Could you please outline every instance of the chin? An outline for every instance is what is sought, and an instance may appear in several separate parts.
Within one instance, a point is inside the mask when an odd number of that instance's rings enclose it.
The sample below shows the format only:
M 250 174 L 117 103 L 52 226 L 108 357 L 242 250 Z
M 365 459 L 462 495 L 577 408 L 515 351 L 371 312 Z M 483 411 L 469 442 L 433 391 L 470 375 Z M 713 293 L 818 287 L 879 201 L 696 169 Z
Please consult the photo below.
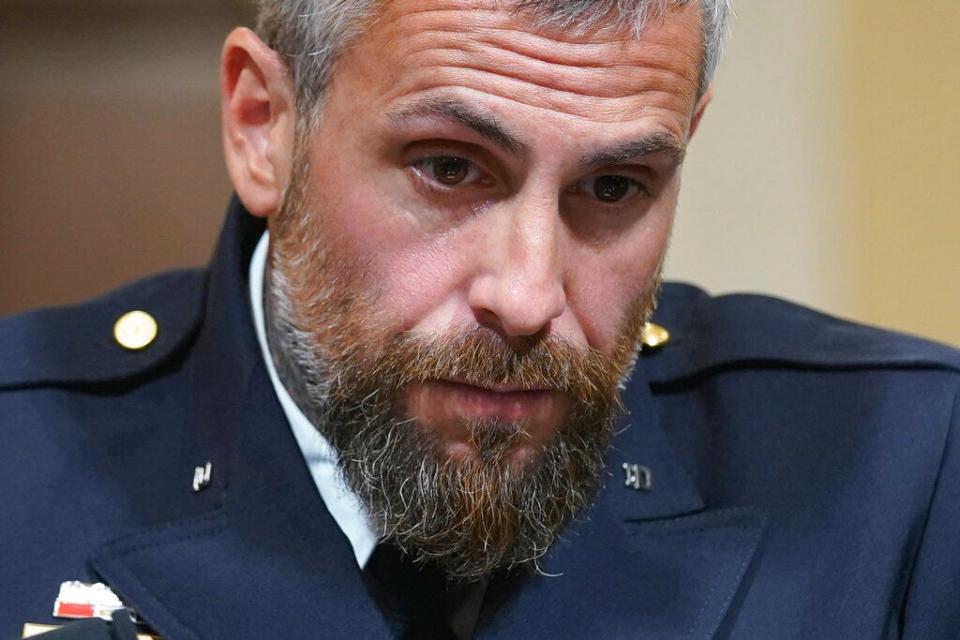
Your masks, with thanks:
M 439 419 L 435 416 L 428 418 L 413 414 L 410 423 L 420 430 L 423 440 L 433 443 L 434 454 L 440 463 L 448 462 L 465 466 L 475 465 L 479 468 L 495 468 L 519 471 L 537 461 L 542 455 L 546 443 L 553 438 L 560 426 L 552 424 L 535 424 L 527 420 L 511 420 L 500 417 L 453 416 Z
M 514 471 L 519 471 L 535 463 L 541 457 L 542 447 L 531 444 L 520 444 L 512 446 L 502 451 L 498 451 L 494 454 L 488 450 L 484 450 L 470 442 L 456 441 L 442 445 L 443 456 L 451 462 L 465 464 L 494 464 L 509 468 Z

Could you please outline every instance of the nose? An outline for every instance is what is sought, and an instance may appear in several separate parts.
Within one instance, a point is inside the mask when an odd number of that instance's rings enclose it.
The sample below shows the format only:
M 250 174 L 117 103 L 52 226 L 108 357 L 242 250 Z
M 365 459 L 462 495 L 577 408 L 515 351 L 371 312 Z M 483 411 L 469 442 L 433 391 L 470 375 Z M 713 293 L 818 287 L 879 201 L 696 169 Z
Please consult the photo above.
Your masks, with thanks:
M 556 204 L 542 203 L 537 207 L 525 207 L 523 212 L 513 216 L 506 212 L 491 224 L 481 252 L 480 262 L 484 265 L 472 282 L 469 291 L 469 304 L 478 323 L 508 338 L 531 337 L 548 330 L 551 321 L 563 313 L 567 305 L 561 252 L 562 228 Z

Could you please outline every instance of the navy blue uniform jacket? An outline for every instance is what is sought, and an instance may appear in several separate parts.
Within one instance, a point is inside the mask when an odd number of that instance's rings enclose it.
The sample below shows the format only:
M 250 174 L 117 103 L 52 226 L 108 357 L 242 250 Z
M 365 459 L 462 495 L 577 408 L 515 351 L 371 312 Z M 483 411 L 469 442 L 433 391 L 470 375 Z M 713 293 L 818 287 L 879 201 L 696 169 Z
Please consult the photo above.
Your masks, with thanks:
M 960 355 L 945 346 L 848 323 L 769 297 L 745 295 L 714 297 L 688 285 L 667 285 L 655 321 L 674 335 L 665 347 L 642 355 L 624 394 L 627 410 L 608 456 L 608 477 L 594 504 L 563 534 L 544 560 L 545 573 L 520 584 L 478 638 L 805 639 L 903 638 L 929 640 L 960 637 Z M 0 638 L 17 638 L 24 622 L 52 623 L 51 608 L 61 581 L 103 581 L 166 639 L 388 638 L 387 626 L 367 594 L 349 544 L 323 506 L 267 377 L 252 327 L 247 284 L 248 259 L 264 227 L 234 203 L 210 269 L 161 274 L 80 306 L 27 313 L 0 321 Z M 112 340 L 113 321 L 130 309 L 143 309 L 158 319 L 159 338 L 142 352 L 125 351 Z M 653 475 L 649 492 L 624 486 L 623 463 L 645 465 Z M 192 488 L 194 467 L 212 462 L 211 486 L 197 493 Z

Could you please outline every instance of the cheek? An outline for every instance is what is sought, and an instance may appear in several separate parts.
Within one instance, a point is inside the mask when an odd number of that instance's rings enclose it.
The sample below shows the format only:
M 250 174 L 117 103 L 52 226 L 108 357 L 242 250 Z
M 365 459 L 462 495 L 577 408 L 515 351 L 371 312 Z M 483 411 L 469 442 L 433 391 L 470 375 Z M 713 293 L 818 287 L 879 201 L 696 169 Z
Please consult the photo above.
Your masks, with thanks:
M 364 265 L 363 282 L 373 300 L 385 329 L 392 335 L 427 322 L 437 328 L 453 324 L 458 316 L 456 289 L 462 278 L 457 258 L 463 252 L 455 250 L 445 235 L 425 234 L 416 221 L 392 207 L 390 202 L 373 194 L 341 194 L 338 207 L 328 209 L 323 217 L 322 227 L 329 240 L 336 243 L 341 254 L 355 257 Z
M 465 250 L 462 234 L 438 232 L 424 223 L 424 212 L 415 210 L 406 196 L 405 173 L 387 167 L 363 164 L 363 158 L 351 157 L 347 148 L 331 151 L 327 157 L 341 160 L 316 158 L 310 178 L 311 199 L 318 217 L 317 232 L 323 235 L 322 242 L 336 247 L 339 255 L 348 256 L 363 266 L 362 284 L 370 294 L 385 330 L 391 335 L 416 327 L 435 330 L 461 321 L 462 310 L 456 287 L 464 280 L 461 263 Z
M 589 344 L 605 353 L 612 353 L 623 329 L 625 320 L 632 303 L 643 296 L 654 283 L 667 249 L 673 217 L 673 207 L 667 202 L 657 209 L 652 209 L 644 221 L 617 240 L 600 248 L 580 246 L 573 253 L 569 276 L 568 303 Z
M 445 328 L 463 325 L 464 296 L 459 295 L 463 275 L 460 271 L 456 255 L 445 238 L 431 238 L 429 242 L 419 239 L 381 255 L 383 295 L 383 300 L 392 306 L 390 316 L 395 324 L 394 332 L 415 329 L 429 333 L 441 333 Z

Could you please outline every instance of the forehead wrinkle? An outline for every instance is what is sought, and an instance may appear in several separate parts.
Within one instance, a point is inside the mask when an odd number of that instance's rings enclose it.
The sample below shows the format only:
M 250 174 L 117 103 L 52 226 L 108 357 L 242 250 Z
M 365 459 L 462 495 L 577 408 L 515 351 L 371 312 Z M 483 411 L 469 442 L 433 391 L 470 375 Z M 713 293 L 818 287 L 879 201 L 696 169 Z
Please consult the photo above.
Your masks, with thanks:
M 527 152 L 528 146 L 507 130 L 495 115 L 451 97 L 429 96 L 415 101 L 387 114 L 386 117 L 393 122 L 401 123 L 417 118 L 439 117 L 459 123 L 472 129 L 482 136 L 490 140 L 505 150 L 514 154 Z
M 684 137 L 698 89 L 700 48 L 699 21 L 693 14 L 659 28 L 652 24 L 639 38 L 598 31 L 575 34 L 538 28 L 514 12 L 505 12 L 497 3 L 460 0 L 428 4 L 398 0 L 385 6 L 366 39 L 361 38 L 353 53 L 365 49 L 364 40 L 372 46 L 361 58 L 368 76 L 381 79 L 381 102 L 391 104 L 407 95 L 433 93 L 442 88 L 477 93 L 482 96 L 505 99 L 520 105 L 588 119 L 598 123 L 612 123 L 663 116 L 670 131 Z M 514 77 L 504 76 L 504 60 L 511 65 L 506 72 Z M 696 30 L 696 47 L 690 37 Z
M 653 55 L 640 53 L 640 49 L 648 49 L 659 58 L 658 66 L 690 79 L 699 79 L 700 53 L 692 55 L 670 42 L 650 39 L 589 42 L 557 40 L 537 33 L 529 33 L 521 30 L 495 27 L 487 27 L 476 32 L 477 40 L 507 51 L 533 58 L 573 67 L 607 68 L 620 66 L 635 67 L 641 64 L 638 59 L 631 64 L 622 61 L 633 55 L 648 61 Z M 687 65 L 693 69 L 693 74 L 685 72 Z
M 616 60 L 632 59 L 648 65 L 651 57 L 661 58 L 655 65 L 669 70 L 699 85 L 702 45 L 688 52 L 681 41 L 684 22 L 667 23 L 662 20 L 653 21 L 639 36 L 603 28 L 582 32 L 576 30 L 552 29 L 537 26 L 515 11 L 504 12 L 496 2 L 486 3 L 490 8 L 477 7 L 477 3 L 449 2 L 444 5 L 406 11 L 393 8 L 386 10 L 393 16 L 385 28 L 390 34 L 387 39 L 397 42 L 413 38 L 428 31 L 434 34 L 452 34 L 461 44 L 470 38 L 528 57 L 571 67 L 581 66 L 602 68 L 618 65 Z M 693 22 L 699 35 L 699 15 Z M 641 54 L 646 48 L 656 56 Z
M 523 62 L 525 66 L 532 64 L 539 68 L 569 69 L 573 73 L 590 77 L 599 73 L 617 72 L 628 78 L 638 72 L 651 70 L 674 76 L 692 83 L 700 77 L 693 60 L 689 65 L 677 64 L 673 52 L 668 46 L 651 44 L 645 48 L 651 50 L 628 61 L 626 57 L 610 53 L 594 56 L 556 56 L 543 51 L 535 52 L 527 48 L 517 47 L 506 41 L 501 42 L 481 37 L 470 39 L 464 38 L 462 33 L 452 30 L 433 30 L 409 39 L 411 54 L 449 50 L 480 54 L 492 60 L 498 56 L 509 61 Z
M 604 98 L 626 98 L 657 91 L 673 85 L 672 80 L 677 77 L 671 69 L 648 65 L 643 66 L 644 74 L 638 74 L 636 66 L 622 66 L 599 68 L 569 67 L 509 53 L 504 60 L 492 60 L 492 56 L 482 56 L 472 55 L 483 51 L 475 43 L 446 47 L 432 47 L 418 51 L 424 59 L 417 67 L 444 67 L 486 73 L 526 83 L 536 87 L 578 96 Z M 692 101 L 695 93 L 696 85 L 690 80 L 689 89 L 681 95 Z M 689 80 L 686 76 L 680 76 L 681 80 Z
M 575 50 L 563 55 L 550 53 L 550 47 L 536 49 L 519 45 L 509 38 L 490 38 L 480 32 L 468 35 L 457 29 L 433 28 L 423 30 L 397 42 L 403 57 L 426 57 L 426 64 L 450 61 L 456 66 L 479 69 L 515 77 L 546 78 L 552 81 L 537 83 L 554 89 L 567 81 L 584 89 L 575 93 L 590 94 L 589 86 L 599 87 L 592 90 L 599 95 L 625 95 L 642 92 L 646 85 L 661 86 L 677 83 L 692 100 L 698 90 L 700 74 L 697 56 L 677 56 L 677 51 L 668 44 L 648 41 L 630 51 L 617 50 L 595 51 L 589 55 L 579 55 Z M 424 64 L 420 62 L 410 65 L 415 68 Z
M 444 29 L 429 29 L 397 41 L 399 52 L 395 52 L 394 59 L 403 59 L 406 67 L 418 75 L 463 71 L 490 74 L 472 81 L 478 85 L 503 78 L 516 82 L 509 91 L 522 91 L 521 82 L 539 91 L 551 90 L 568 94 L 573 97 L 598 98 L 636 98 L 639 102 L 650 96 L 654 104 L 664 105 L 664 97 L 677 104 L 669 105 L 671 110 L 686 113 L 692 110 L 699 84 L 699 72 L 696 64 L 679 65 L 666 46 L 648 44 L 644 51 L 634 51 L 634 60 L 624 63 L 629 58 L 621 55 L 607 55 L 602 66 L 592 64 L 600 60 L 589 60 L 579 65 L 551 62 L 526 50 L 515 51 L 499 42 L 491 43 L 484 37 L 466 36 L 458 30 Z
M 643 91 L 644 100 L 639 104 L 634 94 L 623 96 L 597 96 L 593 94 L 552 88 L 497 73 L 446 65 L 421 65 L 419 69 L 422 73 L 393 89 L 392 95 L 420 93 L 442 88 L 448 88 L 473 91 L 532 107 L 586 118 L 599 122 L 618 122 L 661 111 L 687 115 L 692 107 L 688 102 L 667 89 L 662 90 L 650 88 Z M 464 70 L 470 71 L 471 78 L 465 78 Z

